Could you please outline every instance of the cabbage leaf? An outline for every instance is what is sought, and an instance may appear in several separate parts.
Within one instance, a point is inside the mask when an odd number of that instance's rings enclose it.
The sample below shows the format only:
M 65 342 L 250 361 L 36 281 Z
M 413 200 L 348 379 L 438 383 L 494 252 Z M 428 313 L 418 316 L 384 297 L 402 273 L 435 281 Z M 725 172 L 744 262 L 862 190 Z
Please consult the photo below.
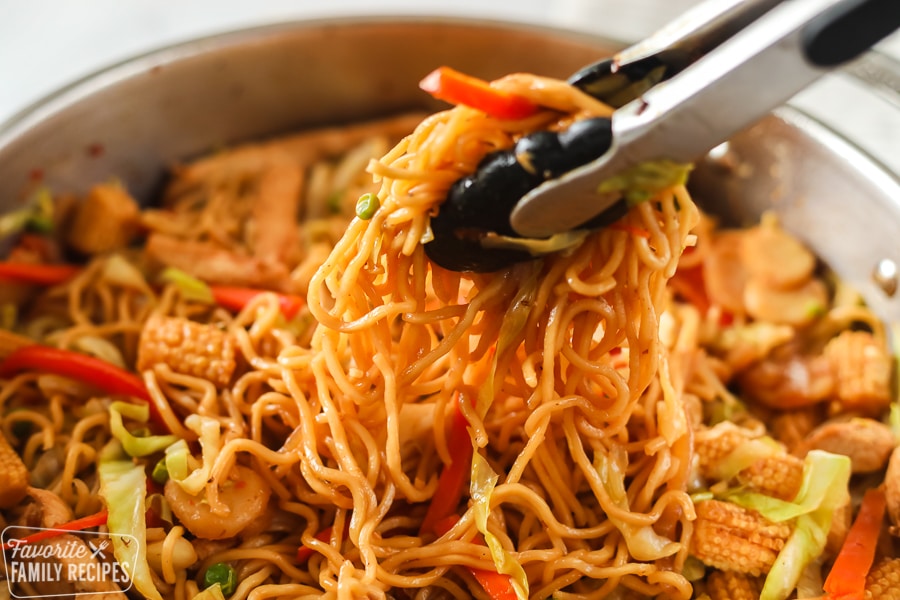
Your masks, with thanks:
M 148 422 L 150 412 L 148 404 L 138 404 L 116 401 L 111 404 L 109 409 L 110 419 L 110 429 L 114 438 L 118 440 L 126 453 L 132 457 L 143 457 L 163 450 L 180 439 L 174 435 L 154 435 L 143 437 L 135 436 L 124 426 L 124 417 L 144 423 Z
M 143 465 L 135 463 L 126 453 L 118 440 L 112 440 L 102 449 L 98 464 L 98 474 L 100 481 L 99 495 L 103 500 L 108 512 L 107 526 L 110 533 L 115 534 L 110 536 L 115 557 L 118 562 L 129 575 L 136 590 L 151 600 L 163 600 L 153 581 L 146 555 L 146 476 Z M 131 536 L 137 543 L 131 543 L 124 535 Z

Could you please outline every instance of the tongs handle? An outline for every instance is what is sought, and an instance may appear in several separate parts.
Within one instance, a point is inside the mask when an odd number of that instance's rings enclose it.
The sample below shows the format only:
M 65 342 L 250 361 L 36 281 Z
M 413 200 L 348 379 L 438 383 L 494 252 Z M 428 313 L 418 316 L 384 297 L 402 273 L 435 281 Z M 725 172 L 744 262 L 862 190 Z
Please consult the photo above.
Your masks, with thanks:
M 542 237 L 579 227 L 619 198 L 597 193 L 598 184 L 629 168 L 648 161 L 667 159 L 678 162 L 691 162 L 781 104 L 824 74 L 828 69 L 854 57 L 900 26 L 900 3 L 896 0 L 785 0 L 664 83 L 658 84 L 640 97 L 614 112 L 612 121 L 613 139 L 611 149 L 598 159 L 537 187 L 521 199 L 511 214 L 512 228 L 525 237 Z

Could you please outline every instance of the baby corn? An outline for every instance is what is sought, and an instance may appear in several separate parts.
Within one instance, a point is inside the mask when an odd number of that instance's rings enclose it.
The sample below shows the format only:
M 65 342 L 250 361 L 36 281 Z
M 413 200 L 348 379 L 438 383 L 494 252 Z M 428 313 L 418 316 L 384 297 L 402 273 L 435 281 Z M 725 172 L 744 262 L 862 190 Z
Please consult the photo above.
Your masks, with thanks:
M 706 579 L 706 592 L 711 600 L 758 600 L 762 590 L 762 578 L 732 571 L 714 571 Z
M 0 508 L 9 508 L 16 505 L 25 497 L 28 486 L 28 470 L 16 451 L 10 444 L 4 434 L 0 431 Z
M 706 565 L 725 571 L 732 571 L 757 576 L 767 573 L 791 533 L 790 527 L 784 523 L 772 523 L 755 511 L 727 502 L 715 500 L 709 500 L 696 503 L 697 516 L 692 542 L 692 554 Z
M 234 339 L 226 332 L 212 325 L 197 323 L 184 318 L 155 316 L 146 323 L 142 332 L 139 345 L 137 367 L 139 371 L 148 369 L 159 363 L 165 363 L 175 372 L 209 380 L 219 386 L 228 385 L 236 366 Z

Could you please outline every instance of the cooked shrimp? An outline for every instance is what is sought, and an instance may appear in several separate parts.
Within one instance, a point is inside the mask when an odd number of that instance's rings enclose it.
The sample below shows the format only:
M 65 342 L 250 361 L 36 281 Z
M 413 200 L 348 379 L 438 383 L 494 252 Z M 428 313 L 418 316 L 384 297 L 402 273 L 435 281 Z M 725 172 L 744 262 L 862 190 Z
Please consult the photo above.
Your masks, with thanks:
M 265 479 L 249 468 L 235 465 L 233 477 L 218 490 L 218 503 L 228 508 L 220 514 L 213 511 L 210 504 L 204 496 L 194 496 L 187 492 L 175 480 L 169 480 L 165 486 L 165 496 L 178 520 L 195 536 L 210 540 L 229 538 L 237 535 L 260 517 L 265 511 L 272 491 Z

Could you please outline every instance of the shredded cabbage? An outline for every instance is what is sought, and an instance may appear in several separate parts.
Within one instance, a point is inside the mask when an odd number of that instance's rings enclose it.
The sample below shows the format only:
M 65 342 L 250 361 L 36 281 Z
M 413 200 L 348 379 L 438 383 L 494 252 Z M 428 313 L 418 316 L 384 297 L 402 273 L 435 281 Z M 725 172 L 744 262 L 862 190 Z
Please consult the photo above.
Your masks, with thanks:
M 134 404 L 117 401 L 111 404 L 109 409 L 110 419 L 110 429 L 113 437 L 117 439 L 126 453 L 132 457 L 143 457 L 165 449 L 180 439 L 174 435 L 154 435 L 143 437 L 138 437 L 134 435 L 124 426 L 124 417 L 145 423 L 149 420 L 149 406 L 145 404 Z
M 112 440 L 102 449 L 98 464 L 98 473 L 100 481 L 99 493 L 107 508 L 108 515 L 107 526 L 110 532 L 117 535 L 111 536 L 113 551 L 117 561 L 129 575 L 136 590 L 151 600 L 163 600 L 154 583 L 146 555 L 146 529 L 145 512 L 146 476 L 142 465 L 134 463 L 117 440 Z M 129 544 L 129 538 L 121 537 L 125 534 L 130 536 L 138 542 Z
M 216 583 L 197 593 L 191 600 L 225 600 L 220 584 Z
M 743 470 L 749 467 L 759 460 L 783 451 L 776 441 L 766 437 L 749 440 L 737 446 L 737 448 L 722 459 L 713 469 L 711 475 L 714 480 L 727 482 Z M 735 426 L 728 422 L 723 422 L 716 425 L 716 428 L 726 428 Z
M 101 337 L 92 335 L 83 335 L 74 340 L 73 345 L 79 350 L 121 368 L 125 369 L 125 362 L 118 348 L 113 344 L 107 340 Z
M 674 554 L 680 550 L 680 544 L 657 534 L 650 525 L 638 525 L 627 522 L 611 514 L 607 514 L 610 520 L 622 534 L 631 556 L 640 561 L 653 561 Z M 625 511 L 630 511 L 625 482 L 624 465 L 619 463 L 624 461 L 624 455 L 618 459 L 596 452 L 594 460 L 594 466 L 598 473 L 606 491 L 615 505 Z
M 197 433 L 201 447 L 201 464 L 188 473 L 192 457 L 184 439 L 166 449 L 166 464 L 170 480 L 174 481 L 187 492 L 193 495 L 199 495 L 205 487 L 210 477 L 214 462 L 222 447 L 219 422 L 211 418 L 194 414 L 188 416 L 185 420 L 185 427 Z
M 160 275 L 160 280 L 166 283 L 172 283 L 179 291 L 185 299 L 199 302 L 207 304 L 215 304 L 212 292 L 207 284 L 200 280 L 179 269 L 172 267 L 167 267 Z
M 103 266 L 102 275 L 103 279 L 114 284 L 142 291 L 149 292 L 150 287 L 141 271 L 134 265 L 119 254 L 113 254 L 107 258 Z
M 52 195 L 48 188 L 42 186 L 36 190 L 29 202 L 28 206 L 5 214 L 0 217 L 0 239 L 27 230 L 31 230 L 43 233 L 52 233 L 54 223 L 53 219 L 54 207 Z
M 481 532 L 490 550 L 497 571 L 510 576 L 512 585 L 519 600 L 526 600 L 529 595 L 529 587 L 526 575 L 522 567 L 512 554 L 505 550 L 496 536 L 489 532 L 487 525 L 487 521 L 490 510 L 490 499 L 499 477 L 494 471 L 485 458 L 476 451 L 473 455 L 471 475 L 470 494 L 472 500 L 477 529 Z
M 804 570 L 810 562 L 818 558 L 824 549 L 835 510 L 849 502 L 848 486 L 851 473 L 851 463 L 849 457 L 812 449 L 805 459 L 801 487 L 793 501 L 788 502 L 757 493 L 735 490 L 725 495 L 727 500 L 757 511 L 770 521 L 779 522 L 795 519 L 793 531 L 777 558 L 766 579 L 760 600 L 783 600 L 788 597 L 797 585 Z
M 602 182 L 597 189 L 598 193 L 621 193 L 630 207 L 650 199 L 663 190 L 678 185 L 685 184 L 693 165 L 678 163 L 668 160 L 657 160 L 642 163 L 628 169 Z

